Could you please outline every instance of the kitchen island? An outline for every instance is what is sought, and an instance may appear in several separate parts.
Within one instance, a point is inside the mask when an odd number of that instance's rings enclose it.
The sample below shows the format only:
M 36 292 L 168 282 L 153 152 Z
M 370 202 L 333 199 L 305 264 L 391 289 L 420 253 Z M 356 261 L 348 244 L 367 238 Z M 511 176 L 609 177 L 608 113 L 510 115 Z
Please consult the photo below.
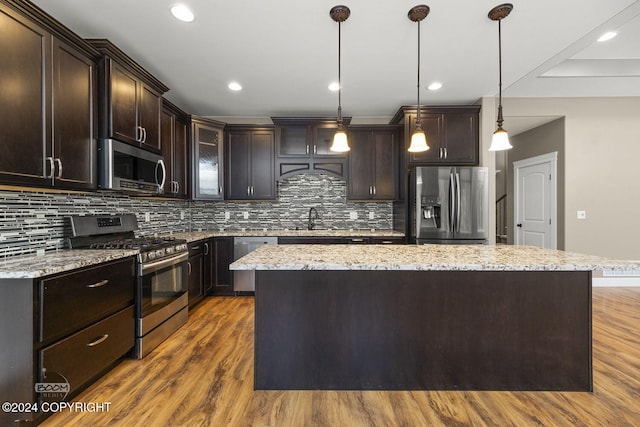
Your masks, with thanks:
M 256 270 L 255 312 L 255 389 L 464 390 L 543 390 L 592 391 L 591 324 L 591 271 L 602 269 L 640 269 L 640 265 L 597 257 L 529 247 L 500 246 L 398 245 L 310 245 L 264 246 L 231 264 L 232 269 Z

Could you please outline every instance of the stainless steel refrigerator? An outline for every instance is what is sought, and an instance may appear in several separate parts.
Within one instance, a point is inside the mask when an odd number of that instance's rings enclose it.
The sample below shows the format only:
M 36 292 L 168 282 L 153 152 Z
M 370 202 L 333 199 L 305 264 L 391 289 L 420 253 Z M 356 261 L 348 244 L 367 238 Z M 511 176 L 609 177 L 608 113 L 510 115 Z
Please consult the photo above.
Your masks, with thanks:
M 412 236 L 418 244 L 431 243 L 454 244 L 488 244 L 488 209 L 488 167 L 457 167 L 418 167 L 411 171 L 411 194 Z

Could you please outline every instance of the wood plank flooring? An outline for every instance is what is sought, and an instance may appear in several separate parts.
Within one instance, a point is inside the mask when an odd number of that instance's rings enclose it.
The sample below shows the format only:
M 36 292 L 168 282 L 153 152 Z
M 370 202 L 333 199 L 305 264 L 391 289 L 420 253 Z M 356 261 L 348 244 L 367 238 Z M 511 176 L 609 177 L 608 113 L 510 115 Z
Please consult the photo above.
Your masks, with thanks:
M 143 360 L 126 360 L 76 398 L 76 402 L 111 402 L 108 413 L 58 413 L 46 420 L 42 426 L 274 426 L 385 426 L 636 426 L 640 426 L 640 288 L 594 288 L 593 293 L 593 338 L 594 392 L 448 392 L 313 391 L 253 391 L 253 297 L 208 298 L 191 312 L 189 321 L 186 325 Z

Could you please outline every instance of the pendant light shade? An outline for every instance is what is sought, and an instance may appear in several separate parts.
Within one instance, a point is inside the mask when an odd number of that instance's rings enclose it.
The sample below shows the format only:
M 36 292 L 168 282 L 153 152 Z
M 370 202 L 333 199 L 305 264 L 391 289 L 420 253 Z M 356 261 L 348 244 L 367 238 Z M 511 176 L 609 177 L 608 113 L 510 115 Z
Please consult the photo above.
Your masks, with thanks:
M 330 11 L 330 15 L 333 20 L 338 23 L 338 97 L 339 101 L 338 106 L 337 128 L 330 150 L 337 152 L 346 152 L 350 150 L 345 126 L 344 126 L 342 118 L 341 99 L 341 43 L 341 23 L 345 21 L 350 15 L 350 10 L 347 6 L 339 5 L 333 7 Z
M 410 146 L 408 149 L 409 152 L 423 152 L 429 149 L 427 142 L 426 134 L 418 124 L 412 134 Z
M 509 141 L 508 133 L 503 127 L 502 96 L 501 97 L 502 85 L 502 69 L 501 46 L 501 20 L 508 16 L 513 9 L 513 5 L 509 3 L 505 3 L 495 7 L 489 12 L 488 17 L 494 21 L 498 21 L 499 60 L 499 99 L 497 123 L 497 130 L 494 132 L 489 151 L 498 151 L 510 149 L 512 146 Z
M 408 18 L 412 21 L 418 23 L 418 61 L 417 84 L 417 112 L 415 129 L 412 134 L 410 146 L 408 149 L 409 152 L 423 152 L 429 149 L 427 141 L 426 135 L 421 126 L 421 120 L 420 116 L 421 112 L 420 101 L 420 22 L 430 13 L 430 8 L 426 5 L 416 5 L 408 13 Z

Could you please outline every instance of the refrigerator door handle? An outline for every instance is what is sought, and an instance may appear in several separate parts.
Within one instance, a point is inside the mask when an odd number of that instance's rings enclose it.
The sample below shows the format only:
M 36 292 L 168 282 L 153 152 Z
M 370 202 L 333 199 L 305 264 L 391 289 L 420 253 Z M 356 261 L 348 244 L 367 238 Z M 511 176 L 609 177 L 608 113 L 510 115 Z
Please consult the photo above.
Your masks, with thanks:
M 460 180 L 460 176 L 458 172 L 457 171 L 455 175 L 456 179 L 456 222 L 455 227 L 456 227 L 455 231 L 460 231 L 460 227 L 461 207 L 461 195 Z
M 455 199 L 454 201 L 455 187 L 453 173 L 450 173 L 449 178 L 449 185 L 448 216 L 449 222 L 448 227 L 448 231 L 453 232 L 454 230 L 454 223 Z

